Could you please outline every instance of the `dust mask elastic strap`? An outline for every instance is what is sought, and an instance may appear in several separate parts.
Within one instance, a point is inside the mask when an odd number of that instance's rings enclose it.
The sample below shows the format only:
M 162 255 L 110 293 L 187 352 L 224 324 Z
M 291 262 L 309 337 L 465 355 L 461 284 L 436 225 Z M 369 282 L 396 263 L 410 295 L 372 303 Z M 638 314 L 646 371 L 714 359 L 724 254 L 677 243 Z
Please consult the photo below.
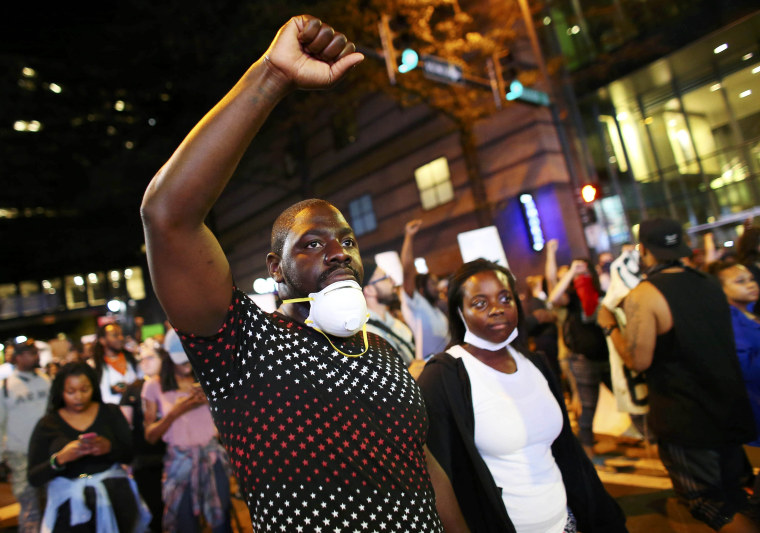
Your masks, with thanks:
M 499 343 L 494 343 L 478 336 L 470 331 L 465 320 L 461 309 L 456 309 L 462 321 L 465 328 L 464 342 L 478 348 L 490 351 L 497 351 L 502 349 L 511 344 L 518 337 L 518 330 L 516 326 L 506 340 Z
M 362 327 L 362 333 L 364 345 L 364 349 L 361 353 L 355 354 L 348 354 L 336 347 L 327 334 L 318 327 L 313 320 L 307 318 L 305 324 L 309 326 L 323 335 L 334 350 L 344 356 L 353 358 L 362 356 L 369 350 L 366 323 L 366 320 Z M 282 303 L 294 303 L 309 302 L 315 299 L 311 297 L 304 297 L 300 298 L 296 298 L 285 300 Z M 369 314 L 367 314 L 367 318 L 369 318 Z

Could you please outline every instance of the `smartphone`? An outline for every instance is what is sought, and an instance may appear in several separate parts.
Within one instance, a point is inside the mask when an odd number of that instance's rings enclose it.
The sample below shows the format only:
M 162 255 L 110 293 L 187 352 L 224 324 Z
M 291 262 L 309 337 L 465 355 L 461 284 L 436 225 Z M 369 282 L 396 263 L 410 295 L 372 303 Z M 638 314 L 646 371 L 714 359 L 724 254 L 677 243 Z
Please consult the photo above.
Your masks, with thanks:
M 82 440 L 94 440 L 98 435 L 94 432 L 89 432 L 91 433 L 87 433 L 79 435 L 79 439 Z

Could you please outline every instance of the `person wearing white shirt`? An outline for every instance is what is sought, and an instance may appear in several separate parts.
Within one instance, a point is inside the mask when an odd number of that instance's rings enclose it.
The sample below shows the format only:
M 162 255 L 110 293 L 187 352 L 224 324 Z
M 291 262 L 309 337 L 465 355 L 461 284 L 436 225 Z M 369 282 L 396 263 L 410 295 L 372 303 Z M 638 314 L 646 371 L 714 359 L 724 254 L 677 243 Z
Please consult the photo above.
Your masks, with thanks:
M 422 225 L 422 220 L 412 220 L 405 225 L 405 237 L 400 255 L 403 271 L 403 289 L 401 293 L 401 308 L 404 319 L 413 332 L 416 346 L 416 359 L 427 359 L 432 355 L 441 351 L 448 345 L 449 337 L 447 316 L 437 307 L 438 293 L 437 287 L 438 279 L 435 275 L 429 274 L 423 276 L 418 274 L 414 262 L 413 240 Z
M 532 533 L 621 533 L 627 531 L 622 510 L 604 488 L 594 468 L 571 429 L 560 386 L 544 355 L 526 351 L 520 337 L 523 319 L 522 309 L 515 290 L 515 279 L 507 269 L 484 259 L 465 263 L 451 278 L 449 294 L 451 346 L 428 361 L 418 380 L 429 414 L 428 447 L 450 479 L 470 531 Z
M 50 382 L 45 374 L 39 370 L 39 352 L 34 340 L 30 339 L 13 345 L 13 360 L 16 366 L 12 374 L 0 382 L 0 438 L 3 448 L 3 457 L 11 469 L 11 486 L 13 494 L 20 506 L 18 518 L 18 532 L 29 533 L 39 531 L 41 518 L 38 490 L 29 484 L 27 479 L 28 461 L 28 449 L 32 433 L 37 422 L 46 412 L 50 387 Z

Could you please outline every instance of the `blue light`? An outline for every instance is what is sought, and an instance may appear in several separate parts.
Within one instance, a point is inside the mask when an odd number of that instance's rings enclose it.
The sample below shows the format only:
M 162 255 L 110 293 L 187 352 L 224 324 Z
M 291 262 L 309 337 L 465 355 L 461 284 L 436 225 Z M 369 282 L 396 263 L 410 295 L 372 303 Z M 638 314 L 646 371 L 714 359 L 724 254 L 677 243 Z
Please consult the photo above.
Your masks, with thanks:
M 532 195 L 523 192 L 519 197 L 526 223 L 527 223 L 529 236 L 531 241 L 531 246 L 534 251 L 542 251 L 545 245 L 545 240 L 541 226 L 540 215 Z
M 523 93 L 524 89 L 523 84 L 516 80 L 515 80 L 510 83 L 510 91 L 506 95 L 506 100 L 511 101 L 518 99 Z
M 419 61 L 419 57 L 417 52 L 411 49 L 406 49 L 402 52 L 401 59 L 401 65 L 399 65 L 398 70 L 401 73 L 406 73 L 412 70 L 418 66 Z

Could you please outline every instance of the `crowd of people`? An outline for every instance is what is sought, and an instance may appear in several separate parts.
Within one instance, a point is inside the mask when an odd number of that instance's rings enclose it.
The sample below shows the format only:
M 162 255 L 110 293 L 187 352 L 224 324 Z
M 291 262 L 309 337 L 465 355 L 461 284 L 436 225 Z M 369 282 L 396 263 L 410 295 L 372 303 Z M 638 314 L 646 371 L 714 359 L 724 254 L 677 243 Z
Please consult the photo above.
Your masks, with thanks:
M 626 516 L 601 483 L 595 468 L 593 421 L 601 383 L 615 390 L 610 366 L 625 364 L 629 400 L 641 403 L 634 383 L 647 384 L 646 415 L 632 412 L 631 420 L 641 437 L 655 444 L 676 490 L 696 517 L 722 533 L 760 531 L 760 503 L 747 495 L 754 477 L 742 445 L 757 445 L 760 414 L 760 318 L 754 313 L 760 272 L 760 228 L 746 227 L 736 256 L 707 249 L 704 264 L 696 265 L 678 221 L 655 218 L 641 222 L 638 245 L 624 247 L 618 259 L 608 252 L 559 266 L 556 240 L 547 244 L 544 272 L 519 280 L 504 266 L 479 258 L 440 276 L 416 273 L 413 243 L 423 224 L 419 219 L 407 222 L 400 258 L 404 281 L 399 285 L 374 261 L 361 257 L 354 233 L 341 212 L 325 200 L 305 200 L 287 208 L 275 221 L 266 263 L 281 302 L 275 313 L 264 312 L 236 285 L 223 250 L 204 221 L 250 143 L 277 103 L 292 90 L 329 88 L 363 59 L 349 40 L 315 18 L 301 15 L 284 25 L 267 51 L 194 129 L 149 184 L 141 209 L 153 286 L 171 324 L 163 335 L 128 343 L 119 322 L 107 323 L 97 331 L 89 359 L 76 357 L 41 372 L 37 343 L 25 338 L 9 346 L 14 368 L 1 384 L 0 425 L 14 493 L 20 504 L 19 531 L 231 531 L 232 476 L 248 507 L 254 531 L 365 531 L 370 523 L 385 531 L 564 533 L 625 533 Z
M 61 363 L 54 376 L 48 376 L 39 366 L 38 342 L 31 338 L 8 343 L 5 353 L 13 363 L 14 370 L 2 383 L 4 393 L 0 403 L 0 431 L 3 441 L 3 458 L 9 469 L 13 494 L 19 503 L 18 530 L 26 532 L 53 531 L 201 531 L 205 524 L 220 532 L 231 531 L 231 490 L 227 456 L 219 441 L 207 401 L 198 384 L 174 330 L 139 342 L 135 354 L 129 350 L 120 325 L 114 322 L 99 328 L 92 358 Z

